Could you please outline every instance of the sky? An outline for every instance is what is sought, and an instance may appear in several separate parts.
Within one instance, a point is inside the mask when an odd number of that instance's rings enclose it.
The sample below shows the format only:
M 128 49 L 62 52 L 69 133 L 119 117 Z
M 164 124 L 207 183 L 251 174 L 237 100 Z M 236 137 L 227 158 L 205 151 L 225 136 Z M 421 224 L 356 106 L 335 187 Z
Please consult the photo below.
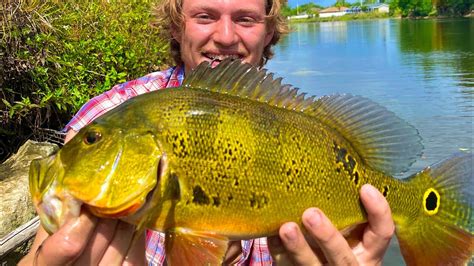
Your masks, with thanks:
M 297 5 L 301 5 L 310 2 L 312 2 L 321 6 L 326 7 L 333 5 L 335 2 L 336 4 L 336 0 L 288 0 L 289 6 L 292 8 L 296 8 Z M 354 1 L 350 1 L 348 2 L 352 2 Z

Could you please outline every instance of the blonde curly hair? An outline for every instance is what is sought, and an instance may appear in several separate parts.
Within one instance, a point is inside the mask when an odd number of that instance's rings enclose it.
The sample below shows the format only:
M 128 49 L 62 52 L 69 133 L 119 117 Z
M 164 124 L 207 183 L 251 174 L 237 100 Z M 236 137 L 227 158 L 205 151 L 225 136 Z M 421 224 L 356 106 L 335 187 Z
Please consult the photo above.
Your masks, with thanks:
M 172 29 L 181 29 L 184 25 L 184 17 L 182 13 L 182 5 L 184 0 L 162 0 L 152 8 L 154 18 L 152 22 L 152 26 L 157 27 L 162 38 L 170 40 L 170 49 L 171 55 L 176 64 L 180 65 L 184 63 L 181 58 L 180 45 L 172 36 Z M 262 58 L 260 64 L 261 67 L 274 55 L 272 48 L 280 39 L 282 35 L 288 32 L 288 27 L 285 19 L 280 15 L 281 5 L 280 0 L 266 0 L 266 22 L 268 27 L 273 29 L 274 31 L 273 37 L 268 45 L 264 49 Z

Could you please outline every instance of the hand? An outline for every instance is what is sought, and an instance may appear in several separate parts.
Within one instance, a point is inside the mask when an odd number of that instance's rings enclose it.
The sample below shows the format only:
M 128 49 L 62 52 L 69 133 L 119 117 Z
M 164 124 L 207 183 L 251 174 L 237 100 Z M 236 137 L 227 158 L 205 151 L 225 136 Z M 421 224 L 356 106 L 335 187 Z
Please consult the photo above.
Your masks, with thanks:
M 38 231 L 32 247 L 28 254 L 20 261 L 19 265 L 70 265 L 74 264 L 81 265 L 142 265 L 146 264 L 145 255 L 145 234 L 143 234 L 133 246 L 129 248 L 135 230 L 134 226 L 115 219 L 101 219 L 94 216 L 88 212 L 83 210 L 78 218 L 70 220 L 55 233 L 50 236 L 41 226 Z
M 286 223 L 280 228 L 279 237 L 274 237 L 269 240 L 269 247 L 275 259 L 285 262 L 297 265 L 321 265 L 327 263 L 331 265 L 381 265 L 384 254 L 393 235 L 395 229 L 388 203 L 378 190 L 370 185 L 364 185 L 361 190 L 361 200 L 368 214 L 368 224 L 364 227 L 352 232 L 350 238 L 351 245 L 343 236 L 332 224 L 322 211 L 316 208 L 307 209 L 303 214 L 302 219 L 304 225 L 308 233 L 308 239 L 305 238 L 296 223 Z

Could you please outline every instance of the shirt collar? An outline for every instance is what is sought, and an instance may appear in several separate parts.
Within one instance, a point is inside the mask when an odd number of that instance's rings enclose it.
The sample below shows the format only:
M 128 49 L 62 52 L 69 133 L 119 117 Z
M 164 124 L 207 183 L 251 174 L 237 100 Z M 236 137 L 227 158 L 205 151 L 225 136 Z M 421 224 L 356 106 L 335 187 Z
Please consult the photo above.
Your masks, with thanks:
M 168 88 L 171 87 L 175 87 L 181 85 L 184 79 L 184 67 L 181 65 L 177 65 L 179 66 L 175 66 L 172 70 L 172 72 L 169 79 L 166 87 Z

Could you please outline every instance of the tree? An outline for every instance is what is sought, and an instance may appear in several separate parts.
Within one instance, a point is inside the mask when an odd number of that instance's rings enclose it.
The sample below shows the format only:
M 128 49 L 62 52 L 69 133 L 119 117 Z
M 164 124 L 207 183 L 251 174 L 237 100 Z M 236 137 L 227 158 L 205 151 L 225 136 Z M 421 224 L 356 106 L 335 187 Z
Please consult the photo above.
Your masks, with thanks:
M 299 12 L 301 13 L 305 13 L 309 15 L 315 14 L 317 9 L 322 9 L 323 7 L 316 4 L 312 2 L 310 2 L 305 4 L 304 4 L 299 7 Z
M 346 4 L 345 0 L 337 0 L 334 6 L 337 7 L 341 7 L 346 6 Z

